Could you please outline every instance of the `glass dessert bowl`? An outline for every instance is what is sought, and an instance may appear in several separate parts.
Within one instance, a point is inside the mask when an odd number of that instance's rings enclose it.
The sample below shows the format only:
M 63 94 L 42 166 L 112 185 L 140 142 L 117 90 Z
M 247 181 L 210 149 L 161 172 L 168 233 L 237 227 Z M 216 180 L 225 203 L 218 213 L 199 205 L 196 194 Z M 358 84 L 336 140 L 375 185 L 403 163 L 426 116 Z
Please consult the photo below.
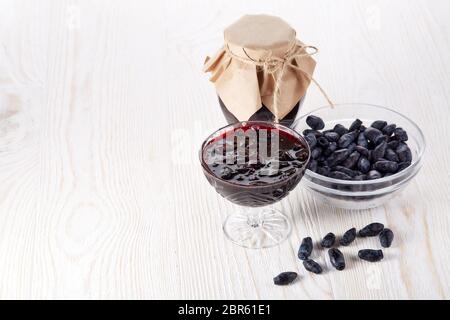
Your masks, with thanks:
M 394 174 L 381 178 L 370 180 L 354 181 L 337 179 L 319 174 L 307 169 L 302 184 L 308 190 L 320 201 L 336 207 L 351 209 L 364 209 L 373 208 L 383 204 L 398 194 L 420 170 L 426 145 L 424 135 L 418 126 L 411 120 L 405 116 L 391 109 L 381 106 L 359 103 L 337 105 L 333 108 L 329 106 L 322 107 L 302 116 L 291 127 L 298 132 L 302 132 L 310 127 L 306 124 L 306 118 L 311 115 L 322 118 L 325 123 L 325 130 L 333 128 L 337 124 L 341 124 L 347 127 L 358 117 L 366 126 L 370 125 L 373 121 L 382 119 L 401 127 L 408 132 L 409 138 L 407 142 L 412 154 L 411 164 L 403 170 Z
M 211 134 L 203 143 L 200 150 L 200 160 L 204 174 L 209 182 L 219 194 L 233 203 L 242 207 L 239 213 L 230 214 L 224 223 L 223 229 L 226 235 L 230 240 L 239 245 L 250 248 L 259 248 L 270 247 L 278 244 L 290 235 L 291 225 L 285 215 L 275 209 L 264 207 L 283 199 L 299 183 L 305 171 L 309 158 L 309 149 L 308 145 L 302 136 L 293 130 L 279 124 L 261 121 L 245 121 L 226 126 Z

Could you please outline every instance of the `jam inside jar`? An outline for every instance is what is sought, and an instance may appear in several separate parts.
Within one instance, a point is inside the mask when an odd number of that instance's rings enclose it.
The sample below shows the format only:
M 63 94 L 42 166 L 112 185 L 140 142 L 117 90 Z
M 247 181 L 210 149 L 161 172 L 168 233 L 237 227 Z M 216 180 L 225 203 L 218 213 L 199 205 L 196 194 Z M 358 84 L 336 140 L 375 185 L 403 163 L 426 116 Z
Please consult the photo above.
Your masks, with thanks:
M 277 122 L 287 127 L 291 127 L 296 118 L 305 98 L 304 95 L 294 106 L 290 112 L 284 117 Z M 263 104 L 261 108 L 250 117 L 247 121 L 263 121 L 274 122 L 275 118 L 274 114 Z M 228 109 L 220 97 L 218 96 L 219 103 L 226 120 L 228 124 L 238 123 L 239 121 Z

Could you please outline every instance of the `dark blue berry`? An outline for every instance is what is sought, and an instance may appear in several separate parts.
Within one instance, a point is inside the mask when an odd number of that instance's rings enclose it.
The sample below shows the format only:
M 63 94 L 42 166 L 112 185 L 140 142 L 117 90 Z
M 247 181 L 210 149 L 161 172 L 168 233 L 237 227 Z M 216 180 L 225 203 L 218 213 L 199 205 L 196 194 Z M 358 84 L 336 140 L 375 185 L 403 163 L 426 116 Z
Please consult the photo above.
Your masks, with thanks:
M 369 150 L 366 148 L 360 145 L 357 145 L 355 148 L 355 150 L 359 152 L 360 154 L 361 155 L 367 158 L 370 156 Z
M 342 166 L 343 166 L 350 169 L 351 168 L 353 168 L 357 163 L 360 157 L 360 154 L 357 150 L 353 151 L 345 161 L 343 161 Z
M 359 129 L 360 129 L 361 125 L 362 125 L 362 121 L 360 119 L 357 119 L 350 125 L 349 130 L 349 131 L 353 131 Z
M 325 148 L 327 148 L 329 144 L 329 143 L 328 139 L 323 136 L 317 139 L 317 143 L 320 147 Z
M 316 137 L 317 138 L 323 135 L 320 131 L 310 129 L 306 129 L 303 131 L 303 135 L 306 136 L 309 134 L 314 134 Z
M 382 131 L 385 135 L 390 136 L 393 134 L 396 127 L 396 125 L 394 124 L 388 124 L 390 125 L 386 125 L 382 130 Z
M 315 160 L 311 160 L 308 166 L 308 169 L 314 172 L 316 172 L 318 167 L 318 162 Z
M 330 168 L 328 166 L 324 166 L 322 167 L 318 167 L 317 169 L 317 173 L 324 176 L 329 176 L 330 172 Z
M 399 160 L 399 159 L 395 151 L 389 148 L 387 148 L 385 152 L 384 157 L 386 160 L 398 162 Z
M 348 129 L 342 125 L 340 124 L 336 124 L 333 129 L 333 131 L 339 134 L 339 136 L 341 136 L 347 133 L 348 131 Z
M 395 151 L 397 154 L 400 162 L 411 162 L 412 160 L 412 154 L 410 148 L 404 143 L 399 143 L 399 145 L 396 149 Z
M 371 125 L 372 128 L 377 128 L 375 129 L 382 130 L 387 124 L 387 122 L 382 120 L 378 120 L 374 121 Z
M 383 259 L 383 254 L 382 250 L 363 249 L 358 252 L 358 255 L 360 259 L 365 260 L 371 262 L 375 262 L 379 261 Z
M 318 147 L 314 148 L 311 152 L 311 159 L 316 160 L 321 154 L 322 153 L 322 149 Z
M 394 130 L 394 138 L 399 141 L 403 142 L 408 140 L 408 136 L 406 131 L 399 127 Z
M 388 148 L 395 150 L 398 147 L 400 142 L 397 140 L 392 140 L 388 142 Z
M 311 115 L 306 118 L 306 122 L 312 129 L 316 130 L 320 130 L 324 128 L 325 126 L 324 121 L 319 117 L 312 115 Z
M 303 261 L 303 264 L 306 270 L 312 272 L 316 274 L 318 274 L 322 273 L 322 269 L 320 265 L 318 263 L 311 259 L 306 259 L 308 260 Z
M 387 143 L 385 142 L 380 143 L 382 144 L 377 145 L 373 151 L 371 153 L 371 159 L 374 163 L 375 162 L 384 157 L 385 152 L 387 147 Z
M 382 247 L 386 248 L 390 247 L 394 238 L 394 234 L 393 233 L 390 229 L 386 228 L 379 234 L 379 237 L 380 243 Z
M 361 173 L 366 173 L 370 171 L 370 165 L 371 165 L 369 160 L 365 157 L 361 156 L 358 161 L 358 164 L 357 164 L 359 171 L 363 172 Z
M 352 142 L 347 148 L 350 155 L 354 150 L 355 152 L 356 145 L 357 147 L 356 143 Z
M 329 132 L 324 133 L 324 137 L 328 139 L 331 142 L 337 142 L 339 139 L 340 135 L 338 133 L 331 131 Z
M 332 171 L 329 176 L 331 178 L 342 180 L 352 180 L 352 177 L 340 171 Z
M 387 142 L 388 141 L 388 137 L 386 135 L 383 135 L 379 136 L 377 139 L 376 137 L 375 144 L 376 145 L 378 145 L 384 142 Z
M 305 136 L 305 139 L 308 144 L 310 148 L 314 148 L 316 146 L 317 140 L 316 136 L 312 133 L 310 133 Z
M 321 242 L 321 246 L 324 248 L 330 248 L 334 245 L 336 237 L 333 233 L 330 232 L 323 238 Z
M 355 240 L 356 236 L 356 228 L 352 228 L 348 230 L 347 230 L 344 234 L 340 240 L 340 245 L 347 246 L 353 242 Z
M 377 161 L 376 163 L 375 161 L 374 168 L 377 170 L 382 173 L 393 173 L 397 172 L 398 168 L 398 163 L 393 161 Z
M 325 161 L 327 157 L 328 157 L 334 152 L 331 149 L 327 148 L 325 149 L 324 149 L 322 153 L 323 159 L 322 161 Z
M 287 285 L 293 282 L 297 277 L 298 276 L 296 272 L 285 272 L 281 273 L 275 277 L 273 279 L 275 285 Z
M 303 239 L 298 251 L 298 258 L 302 260 L 306 260 L 311 254 L 313 247 L 313 245 L 311 237 L 307 237 Z
M 367 139 L 365 136 L 364 132 L 361 132 L 358 136 L 357 140 L 357 144 L 360 146 L 365 147 L 363 148 L 368 148 L 368 144 Z
M 382 139 L 383 135 L 381 131 L 375 128 L 371 127 L 368 127 L 364 132 L 364 136 L 370 141 L 376 144 L 377 140 Z
M 347 149 L 339 149 L 341 150 L 336 150 L 327 160 L 327 164 L 329 167 L 333 167 L 343 161 L 347 158 L 349 154 Z
M 345 261 L 344 257 L 342 253 L 339 249 L 335 248 L 331 248 L 333 249 L 329 249 L 328 252 L 331 264 L 338 270 L 340 271 L 345 269 Z
M 381 173 L 376 170 L 370 170 L 367 174 L 366 176 L 368 180 L 372 180 L 381 178 L 382 177 Z
M 405 169 L 411 165 L 411 162 L 400 162 L 398 168 L 398 172 L 399 172 Z
M 353 132 L 349 132 L 341 136 L 338 142 L 339 147 L 342 148 L 347 148 L 356 138 L 358 133 L 356 132 L 358 131 L 351 131 Z
M 330 154 L 335 151 L 336 151 L 336 150 L 338 146 L 336 142 L 330 142 L 327 149 L 331 151 L 331 153 Z
M 358 235 L 361 237 L 370 237 L 379 235 L 382 230 L 384 229 L 384 225 L 380 223 L 372 223 L 362 228 L 358 233 Z
M 334 171 L 339 171 L 344 173 L 351 177 L 353 177 L 357 175 L 358 173 L 359 172 L 345 167 L 343 166 L 338 165 L 333 168 Z

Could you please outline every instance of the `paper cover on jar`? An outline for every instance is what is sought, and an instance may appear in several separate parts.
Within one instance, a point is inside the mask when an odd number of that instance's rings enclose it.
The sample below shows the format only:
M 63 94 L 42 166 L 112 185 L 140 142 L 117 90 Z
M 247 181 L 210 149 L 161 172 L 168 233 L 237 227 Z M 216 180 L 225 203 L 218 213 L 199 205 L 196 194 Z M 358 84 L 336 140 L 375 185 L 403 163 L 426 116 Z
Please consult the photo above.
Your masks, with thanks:
M 280 18 L 267 15 L 246 15 L 224 30 L 224 46 L 211 58 L 207 57 L 203 71 L 212 73 L 210 80 L 214 83 L 217 93 L 228 109 L 239 121 L 247 120 L 264 105 L 274 114 L 276 121 L 284 118 L 304 95 L 311 81 L 316 63 L 311 54 L 310 49 L 317 50 L 313 47 L 306 46 L 296 38 L 296 31 Z

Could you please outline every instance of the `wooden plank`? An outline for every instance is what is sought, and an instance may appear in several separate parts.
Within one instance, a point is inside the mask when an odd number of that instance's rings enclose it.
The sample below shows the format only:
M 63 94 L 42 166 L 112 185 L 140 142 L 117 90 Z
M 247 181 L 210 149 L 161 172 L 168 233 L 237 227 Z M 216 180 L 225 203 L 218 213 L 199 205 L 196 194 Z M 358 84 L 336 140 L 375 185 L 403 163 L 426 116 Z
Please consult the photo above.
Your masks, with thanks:
M 0 227 L 0 298 L 173 298 L 278 299 L 348 299 L 449 298 L 448 212 L 450 208 L 448 192 L 449 102 L 449 23 L 443 13 L 450 8 L 445 1 L 259 1 L 248 1 L 230 4 L 226 1 L 38 1 L 6 1 L 0 3 Z M 198 148 L 208 133 L 225 124 L 212 86 L 201 70 L 205 56 L 213 54 L 221 44 L 223 29 L 241 15 L 253 12 L 265 12 L 281 16 L 296 28 L 301 39 L 320 48 L 315 77 L 336 102 L 366 102 L 391 106 L 416 121 L 425 133 L 428 145 L 424 168 L 399 197 L 379 208 L 363 211 L 337 209 L 326 206 L 300 187 L 274 207 L 285 212 L 293 221 L 293 234 L 279 247 L 263 250 L 246 250 L 227 242 L 222 231 L 222 222 L 228 214 L 240 209 L 217 195 L 203 177 L 198 161 Z M 326 267 L 324 275 L 310 275 L 295 256 L 302 237 L 311 236 L 317 241 L 329 231 L 340 234 L 352 226 L 359 228 L 372 221 L 383 222 L 396 232 L 394 247 L 386 251 L 386 259 L 377 264 L 364 263 L 355 258 L 358 249 L 377 246 L 376 239 L 365 239 L 342 250 L 348 258 L 348 268 L 342 273 L 332 269 L 324 251 L 315 250 L 314 257 Z M 272 286 L 272 277 L 284 270 L 298 271 L 301 279 L 294 285 L 282 288 Z M 311 86 L 302 112 L 308 111 L 325 104 L 325 99 Z

